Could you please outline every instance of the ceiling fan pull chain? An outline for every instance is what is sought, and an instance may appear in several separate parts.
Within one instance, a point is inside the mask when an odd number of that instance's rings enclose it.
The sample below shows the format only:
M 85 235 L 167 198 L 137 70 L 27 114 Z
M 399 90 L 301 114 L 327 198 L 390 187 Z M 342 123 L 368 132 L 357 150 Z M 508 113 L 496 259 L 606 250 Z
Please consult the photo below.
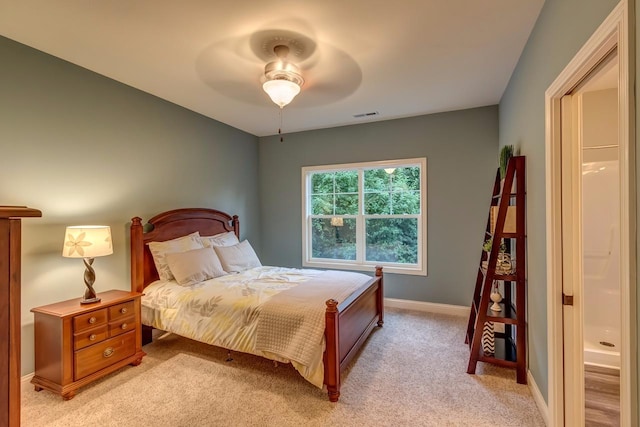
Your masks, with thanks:
M 280 135 L 280 142 L 283 142 L 283 138 L 281 128 L 282 130 L 282 108 L 280 108 L 279 112 L 280 126 L 278 130 L 278 134 Z

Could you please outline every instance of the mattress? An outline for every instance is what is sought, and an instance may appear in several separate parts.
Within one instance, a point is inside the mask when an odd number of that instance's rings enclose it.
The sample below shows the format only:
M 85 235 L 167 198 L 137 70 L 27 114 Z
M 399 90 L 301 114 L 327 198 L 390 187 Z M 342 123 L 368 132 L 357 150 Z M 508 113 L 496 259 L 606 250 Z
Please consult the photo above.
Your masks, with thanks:
M 227 275 L 189 286 L 181 286 L 175 281 L 156 281 L 145 288 L 142 300 L 142 324 L 234 351 L 249 353 L 285 363 L 291 363 L 305 379 L 318 387 L 323 387 L 324 369 L 322 357 L 324 350 L 324 300 L 331 298 L 341 302 L 372 278 L 366 275 L 358 273 L 262 266 L 236 274 Z M 305 351 L 298 351 L 301 342 Z

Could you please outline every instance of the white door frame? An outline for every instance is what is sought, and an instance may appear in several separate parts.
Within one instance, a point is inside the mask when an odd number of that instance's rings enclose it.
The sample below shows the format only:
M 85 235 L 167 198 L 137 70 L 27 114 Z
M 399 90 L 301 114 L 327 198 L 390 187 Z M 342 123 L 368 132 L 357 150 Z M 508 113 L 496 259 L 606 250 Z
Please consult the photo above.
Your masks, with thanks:
M 561 144 L 561 98 L 572 90 L 617 45 L 619 70 L 618 96 L 619 108 L 619 129 L 620 193 L 621 197 L 620 220 L 621 340 L 621 426 L 637 426 L 637 373 L 636 274 L 636 206 L 635 165 L 635 99 L 630 79 L 635 73 L 635 59 L 634 44 L 629 31 L 630 19 L 635 19 L 634 14 L 629 14 L 629 0 L 621 1 L 546 91 L 545 96 L 546 143 L 545 150 L 546 204 L 547 304 L 548 336 L 548 391 L 549 421 L 552 426 L 565 426 L 565 418 L 572 422 L 574 414 L 570 409 L 565 415 L 564 394 L 563 337 L 563 307 L 562 303 L 563 261 L 561 204 L 561 178 L 562 167 Z M 580 158 L 579 153 L 571 158 Z M 579 307 L 579 301 L 573 301 Z

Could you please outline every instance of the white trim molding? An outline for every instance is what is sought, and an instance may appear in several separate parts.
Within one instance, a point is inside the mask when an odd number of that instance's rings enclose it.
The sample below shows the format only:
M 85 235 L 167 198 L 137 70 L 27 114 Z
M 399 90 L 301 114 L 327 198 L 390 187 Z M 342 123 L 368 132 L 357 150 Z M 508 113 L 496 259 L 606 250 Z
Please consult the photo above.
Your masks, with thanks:
M 638 416 L 637 402 L 638 396 L 637 356 L 636 225 L 635 130 L 635 97 L 632 82 L 635 75 L 635 59 L 633 25 L 635 21 L 634 3 L 627 0 L 621 0 L 609 15 L 545 92 L 545 145 L 546 220 L 548 358 L 548 404 L 549 410 L 548 423 L 553 426 L 571 425 L 577 408 L 565 408 L 563 345 L 563 308 L 562 303 L 563 279 L 562 207 L 561 188 L 562 183 L 561 126 L 561 98 L 570 93 L 613 49 L 617 49 L 619 69 L 618 74 L 620 190 L 621 198 L 620 215 L 621 359 L 621 426 L 637 426 Z M 576 361 L 570 360 L 567 366 L 574 366 Z
M 550 426 L 549 417 L 549 409 L 547 404 L 544 399 L 534 378 L 530 371 L 528 369 L 527 373 L 528 385 L 535 403 L 537 406 L 544 421 L 546 426 Z
M 364 271 L 374 271 L 377 266 L 383 266 L 386 273 L 427 276 L 427 161 L 426 157 L 328 165 L 305 166 L 301 168 L 301 214 L 302 236 L 302 267 Z M 395 168 L 418 167 L 420 171 L 420 206 L 419 213 L 405 214 L 398 214 L 391 212 L 387 214 L 365 214 L 365 181 L 364 177 L 367 170 L 376 169 L 385 169 L 389 175 L 389 183 Z M 367 221 L 384 219 L 415 220 L 417 225 L 417 258 L 415 263 L 390 262 L 367 259 L 367 238 L 366 231 Z M 357 211 L 342 214 L 336 211 L 335 190 L 334 186 L 333 214 L 313 214 L 312 191 L 312 175 L 319 173 L 323 174 L 341 171 L 358 171 L 358 187 L 357 194 L 358 198 Z M 355 224 L 355 259 L 339 259 L 335 257 L 315 257 L 313 249 L 313 220 L 325 220 L 332 217 L 337 217 Z M 356 195 L 356 191 L 345 194 Z M 338 227 L 335 227 L 337 241 Z
M 27 386 L 29 386 L 31 379 L 34 377 L 35 373 L 36 372 L 31 372 L 33 373 L 27 374 L 21 377 L 21 388 L 23 388 Z

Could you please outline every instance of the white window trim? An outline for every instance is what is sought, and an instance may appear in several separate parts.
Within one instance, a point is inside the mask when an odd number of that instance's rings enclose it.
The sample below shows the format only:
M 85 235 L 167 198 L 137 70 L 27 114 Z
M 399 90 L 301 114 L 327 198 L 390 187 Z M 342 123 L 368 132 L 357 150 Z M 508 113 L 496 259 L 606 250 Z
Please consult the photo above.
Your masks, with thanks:
M 377 265 L 383 265 L 385 273 L 390 273 L 427 276 L 427 158 L 412 158 L 382 161 L 313 166 L 302 167 L 301 174 L 301 180 L 302 204 L 301 208 L 302 242 L 302 263 L 303 267 L 339 269 L 362 271 L 374 271 Z M 407 217 L 419 216 L 418 245 L 418 263 L 412 267 L 401 264 L 374 262 L 366 262 L 362 259 L 357 259 L 355 262 L 350 260 L 337 260 L 315 259 L 311 258 L 311 240 L 309 234 L 311 218 L 316 216 L 309 215 L 308 196 L 311 184 L 307 174 L 317 171 L 328 172 L 349 169 L 370 168 L 401 167 L 409 165 L 419 165 L 421 169 L 420 183 L 421 189 L 421 215 L 407 215 Z M 364 227 L 359 223 L 364 216 L 358 214 L 357 218 L 358 224 L 356 229 L 359 234 L 364 232 Z M 363 242 L 364 236 L 358 235 L 358 241 Z M 360 258 L 364 255 L 362 251 L 358 251 Z M 364 197 L 359 188 L 360 198 Z M 360 208 L 362 205 L 363 200 L 360 200 Z M 344 215 L 349 218 L 352 215 Z

